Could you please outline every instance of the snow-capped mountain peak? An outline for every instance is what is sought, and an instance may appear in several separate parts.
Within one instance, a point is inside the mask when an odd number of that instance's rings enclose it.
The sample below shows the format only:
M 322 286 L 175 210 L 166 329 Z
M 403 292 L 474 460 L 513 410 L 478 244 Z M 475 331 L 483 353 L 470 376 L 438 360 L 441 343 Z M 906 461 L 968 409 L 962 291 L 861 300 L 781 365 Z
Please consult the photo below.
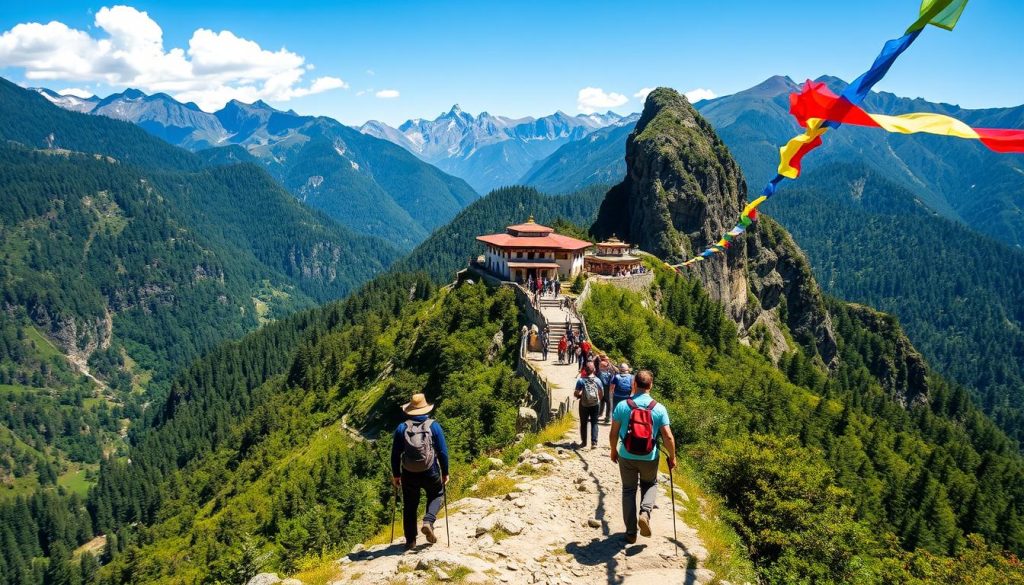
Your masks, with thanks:
M 411 119 L 394 128 L 378 121 L 368 121 L 360 129 L 363 133 L 391 141 L 445 171 L 465 179 L 480 192 L 485 192 L 497 186 L 512 184 L 536 161 L 547 156 L 563 144 L 580 139 L 600 128 L 619 123 L 623 118 L 612 112 L 573 116 L 561 111 L 542 117 L 511 118 L 483 112 L 476 116 L 463 110 L 459 104 L 454 104 L 450 109 L 433 120 Z

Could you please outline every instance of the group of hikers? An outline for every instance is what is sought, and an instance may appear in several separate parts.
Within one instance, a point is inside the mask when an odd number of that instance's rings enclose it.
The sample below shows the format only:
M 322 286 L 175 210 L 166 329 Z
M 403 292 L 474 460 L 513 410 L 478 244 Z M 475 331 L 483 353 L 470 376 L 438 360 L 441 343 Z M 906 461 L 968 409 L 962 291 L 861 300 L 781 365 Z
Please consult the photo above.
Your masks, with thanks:
M 533 297 L 533 304 L 535 307 L 539 306 L 540 299 L 545 295 L 549 295 L 556 298 L 561 294 L 561 282 L 558 278 L 551 279 L 546 276 L 536 279 L 531 275 L 527 278 L 526 289 Z
M 586 448 L 589 438 L 590 450 L 598 447 L 598 424 L 601 417 L 609 425 L 609 457 L 617 464 L 622 484 L 622 507 L 626 544 L 635 544 L 638 536 L 651 537 L 651 513 L 655 506 L 660 439 L 663 443 L 669 469 L 676 466 L 675 446 L 667 410 L 650 395 L 654 381 L 651 371 L 642 370 L 634 376 L 627 362 L 614 368 L 606 355 L 593 353 L 588 349 L 573 394 L 579 400 L 580 440 L 575 447 Z M 443 502 L 449 478 L 449 453 L 443 430 L 429 415 L 433 407 L 420 392 L 401 408 L 408 419 L 395 429 L 391 458 L 392 481 L 396 491 L 400 488 L 403 499 L 403 524 L 406 550 L 413 550 L 421 533 L 431 545 L 437 541 L 434 524 Z M 426 510 L 417 531 L 417 512 L 423 492 L 426 496 Z M 637 495 L 639 489 L 639 512 Z
M 631 269 L 621 268 L 615 271 L 607 276 L 622 277 L 634 275 L 646 274 L 649 270 L 646 266 L 639 266 Z
M 570 323 L 558 341 L 558 364 L 575 364 L 582 368 L 584 364 L 593 359 L 591 343 L 584 334 L 581 328 L 575 330 Z M 542 353 L 543 360 L 547 360 L 547 346 L 550 333 L 546 326 L 541 335 Z

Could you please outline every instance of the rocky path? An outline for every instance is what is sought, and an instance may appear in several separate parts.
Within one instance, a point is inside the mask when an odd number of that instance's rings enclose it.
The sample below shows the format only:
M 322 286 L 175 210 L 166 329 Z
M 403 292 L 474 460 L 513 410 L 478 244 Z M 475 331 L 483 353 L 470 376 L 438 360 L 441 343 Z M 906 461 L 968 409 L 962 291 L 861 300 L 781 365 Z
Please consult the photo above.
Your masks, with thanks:
M 678 542 L 673 540 L 671 508 L 667 476 L 661 477 L 659 501 L 652 517 L 652 536 L 629 546 L 624 542 L 624 524 L 621 517 L 621 485 L 616 467 L 609 459 L 605 434 L 598 449 L 574 450 L 573 445 L 578 439 L 578 430 L 572 430 L 561 441 L 524 454 L 517 469 L 492 472 L 492 479 L 502 474 L 515 480 L 515 492 L 483 499 L 469 497 L 450 504 L 451 516 L 436 523 L 439 542 L 433 546 L 422 542 L 415 550 L 405 553 L 401 542 L 355 551 L 341 560 L 344 575 L 335 583 L 393 584 L 444 581 L 467 583 L 628 584 L 710 583 L 715 576 L 702 565 L 707 553 L 694 530 L 677 520 Z M 445 522 L 451 534 L 451 547 L 446 546 Z M 677 497 L 687 497 L 677 488 Z

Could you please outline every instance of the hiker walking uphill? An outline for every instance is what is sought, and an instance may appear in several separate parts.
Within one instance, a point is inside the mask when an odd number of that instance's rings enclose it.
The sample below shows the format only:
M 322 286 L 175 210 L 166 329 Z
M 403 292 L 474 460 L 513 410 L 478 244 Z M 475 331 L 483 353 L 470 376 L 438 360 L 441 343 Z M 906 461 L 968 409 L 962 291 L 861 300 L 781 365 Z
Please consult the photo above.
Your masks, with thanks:
M 598 439 L 598 416 L 601 402 L 603 399 L 605 390 L 602 383 L 595 375 L 592 364 L 585 367 L 585 375 L 581 376 L 577 382 L 574 395 L 579 401 L 580 441 L 581 448 L 587 447 L 588 426 L 590 430 L 591 449 L 596 448 Z
M 413 394 L 410 402 L 402 406 L 403 412 L 410 418 L 395 429 L 391 457 L 392 479 L 394 486 L 402 489 L 403 503 L 403 527 L 406 540 L 405 549 L 410 550 L 415 547 L 417 538 L 417 513 L 422 490 L 426 492 L 427 506 L 420 530 L 430 544 L 437 542 L 433 527 L 445 495 L 445 487 L 449 479 L 449 460 L 447 443 L 441 426 L 427 415 L 434 407 L 427 402 L 424 393 Z
M 605 423 L 609 423 L 613 409 L 612 394 L 612 380 L 616 373 L 616 369 L 611 364 L 607 355 L 601 354 L 596 363 L 597 375 L 601 381 L 605 389 L 605 394 L 599 410 L 599 417 L 603 415 Z
M 622 500 L 623 518 L 626 528 L 626 543 L 636 543 L 638 530 L 640 536 L 651 537 L 650 521 L 657 494 L 658 457 L 659 453 L 658 438 L 663 440 L 669 469 L 673 470 L 676 464 L 675 445 L 666 408 L 654 400 L 650 394 L 653 384 L 653 376 L 650 371 L 643 370 L 636 375 L 633 397 L 621 403 L 615 408 L 609 437 L 611 460 L 618 464 L 622 485 Z M 640 494 L 640 510 L 637 514 L 637 488 L 639 484 Z
M 611 381 L 612 401 L 612 413 L 617 408 L 618 404 L 628 399 L 633 394 L 634 378 L 627 363 L 623 362 L 618 366 L 618 373 L 613 376 Z

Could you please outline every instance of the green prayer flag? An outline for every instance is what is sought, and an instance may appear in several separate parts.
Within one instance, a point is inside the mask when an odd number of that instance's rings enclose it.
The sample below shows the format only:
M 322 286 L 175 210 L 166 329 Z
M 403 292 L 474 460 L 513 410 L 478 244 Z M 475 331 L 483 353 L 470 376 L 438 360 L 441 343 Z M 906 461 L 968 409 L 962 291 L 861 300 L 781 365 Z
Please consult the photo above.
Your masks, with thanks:
M 920 17 L 905 31 L 909 33 L 919 30 L 930 24 L 948 30 L 953 30 L 966 6 L 969 0 L 922 0 L 920 10 Z

